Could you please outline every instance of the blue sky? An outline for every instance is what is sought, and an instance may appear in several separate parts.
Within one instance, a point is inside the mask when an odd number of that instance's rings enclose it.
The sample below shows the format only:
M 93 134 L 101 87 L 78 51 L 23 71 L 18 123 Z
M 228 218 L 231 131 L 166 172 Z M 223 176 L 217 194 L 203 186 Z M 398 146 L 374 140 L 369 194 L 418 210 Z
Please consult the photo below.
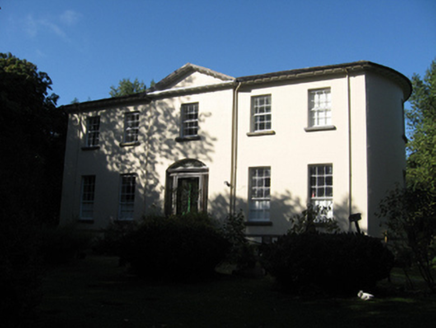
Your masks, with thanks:
M 409 77 L 414 73 L 424 75 L 432 60 L 436 58 L 436 0 L 336 0 L 303 0 L 299 1 L 281 0 L 260 1 L 256 0 L 201 0 L 142 0 L 105 1 L 87 0 L 0 0 L 0 52 L 7 52 L 36 64 L 39 70 L 47 73 L 53 79 L 53 91 L 60 96 L 59 105 L 68 104 L 75 98 L 84 101 L 109 97 L 110 86 L 115 85 L 123 78 L 143 80 L 148 86 L 152 78 L 157 82 L 178 68 L 189 62 L 235 77 L 283 70 L 367 60 L 391 67 Z

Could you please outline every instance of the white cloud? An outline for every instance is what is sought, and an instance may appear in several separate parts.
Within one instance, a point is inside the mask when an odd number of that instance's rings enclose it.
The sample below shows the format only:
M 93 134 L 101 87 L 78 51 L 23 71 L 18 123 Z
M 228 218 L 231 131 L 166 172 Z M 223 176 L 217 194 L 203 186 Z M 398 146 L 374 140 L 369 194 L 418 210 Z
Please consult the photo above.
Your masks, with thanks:
M 66 38 L 66 35 L 64 31 L 57 25 L 47 20 L 39 20 L 38 23 L 42 26 L 47 28 L 51 31 L 57 35 L 62 38 Z
M 27 34 L 31 37 L 35 37 L 37 35 L 38 25 L 36 21 L 34 19 L 32 15 L 28 15 L 25 20 L 24 25 L 24 29 Z
M 40 33 L 44 33 L 48 31 L 53 33 L 64 40 L 68 42 L 68 37 L 66 31 L 61 27 L 61 23 L 65 27 L 70 27 L 76 24 L 80 19 L 82 15 L 79 13 L 72 10 L 67 10 L 54 19 L 46 18 L 34 18 L 32 14 L 30 14 L 25 18 L 24 29 L 28 36 L 32 38 L 36 37 Z
M 60 19 L 62 23 L 68 26 L 70 26 L 74 25 L 79 21 L 82 16 L 83 15 L 73 10 L 67 10 L 62 14 L 60 15 Z

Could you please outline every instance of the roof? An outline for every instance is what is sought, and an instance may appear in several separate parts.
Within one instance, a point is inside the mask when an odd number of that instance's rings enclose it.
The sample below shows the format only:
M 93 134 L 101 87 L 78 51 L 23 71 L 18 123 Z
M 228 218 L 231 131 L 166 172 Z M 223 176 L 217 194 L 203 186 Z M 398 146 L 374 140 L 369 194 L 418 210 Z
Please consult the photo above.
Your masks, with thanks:
M 191 73 L 196 71 L 222 80 L 223 81 L 234 81 L 236 78 L 214 71 L 210 69 L 189 63 L 188 63 L 183 66 L 172 73 L 157 83 L 154 87 L 149 89 L 150 92 L 166 89 L 166 87 L 170 85 L 179 80 L 185 76 Z
M 395 70 L 385 66 L 368 61 L 357 61 L 349 63 L 312 67 L 281 71 L 257 75 L 244 76 L 236 78 L 220 73 L 204 67 L 188 63 L 167 76 L 157 83 L 154 87 L 150 88 L 145 92 L 126 96 L 109 98 L 63 106 L 60 106 L 70 111 L 84 111 L 102 107 L 115 106 L 121 104 L 125 105 L 130 103 L 145 102 L 151 101 L 152 97 L 170 94 L 178 94 L 190 92 L 198 92 L 223 88 L 232 88 L 239 84 L 249 85 L 271 83 L 288 80 L 300 79 L 341 74 L 347 74 L 355 72 L 368 71 L 374 72 L 396 82 L 403 90 L 405 101 L 410 97 L 412 90 L 412 86 L 410 80 L 402 74 Z M 223 81 L 220 83 L 212 84 L 208 85 L 182 88 L 166 89 L 170 86 L 174 84 L 193 72 L 197 72 L 211 76 Z
M 347 73 L 363 71 L 372 71 L 384 76 L 398 83 L 403 88 L 404 96 L 406 100 L 410 97 L 412 90 L 412 86 L 410 80 L 402 74 L 395 70 L 385 66 L 368 61 L 359 61 L 355 62 L 323 66 L 311 67 L 299 69 L 288 70 L 256 75 L 245 76 L 236 78 L 236 82 L 247 84 L 255 84 L 273 82 L 275 81 L 308 78 L 323 75 L 345 74 Z

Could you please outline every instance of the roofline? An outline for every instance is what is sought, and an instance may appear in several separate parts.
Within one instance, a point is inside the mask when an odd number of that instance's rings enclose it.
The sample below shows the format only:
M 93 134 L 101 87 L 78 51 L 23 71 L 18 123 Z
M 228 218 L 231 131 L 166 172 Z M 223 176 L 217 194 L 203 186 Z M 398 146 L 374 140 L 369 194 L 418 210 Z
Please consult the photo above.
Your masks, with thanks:
M 229 81 L 225 81 L 221 83 L 218 83 L 193 87 L 184 87 L 162 90 L 150 90 L 147 94 L 147 96 L 153 98 L 162 96 L 175 95 L 190 93 L 216 90 L 220 90 L 228 88 L 233 88 L 237 83 L 233 80 Z
M 105 108 L 110 106 L 121 105 L 126 105 L 138 103 L 138 102 L 142 103 L 152 100 L 148 96 L 146 92 L 140 92 L 142 93 L 137 93 L 130 95 L 114 97 L 106 98 L 97 100 L 75 103 L 58 107 L 65 110 L 68 112 L 77 112 L 89 110 L 94 110 L 98 108 Z
M 308 78 L 323 75 L 327 75 L 346 74 L 352 72 L 365 71 L 373 71 L 397 82 L 403 89 L 405 101 L 410 97 L 412 90 L 412 84 L 408 78 L 394 69 L 368 61 L 359 61 L 355 62 L 341 64 L 321 66 L 290 70 L 269 73 L 257 75 L 244 76 L 236 78 L 236 82 L 244 84 L 255 84 L 273 82 L 282 80 L 286 80 Z
M 165 86 L 169 85 L 175 81 L 181 76 L 187 73 L 197 71 L 225 81 L 234 81 L 235 78 L 218 72 L 207 68 L 189 63 L 188 63 L 183 66 L 170 74 L 157 83 L 154 87 L 150 88 L 151 92 L 165 89 Z
M 368 61 L 358 61 L 349 63 L 312 67 L 281 71 L 257 75 L 244 76 L 235 78 L 214 71 L 206 68 L 188 63 L 172 73 L 156 84 L 156 86 L 148 89 L 144 92 L 125 96 L 108 98 L 61 106 L 59 107 L 69 112 L 75 112 L 91 110 L 119 105 L 128 105 L 138 103 L 145 103 L 150 101 L 154 98 L 171 95 L 185 94 L 191 92 L 200 92 L 214 90 L 224 89 L 236 86 L 238 84 L 247 85 L 251 85 L 300 79 L 341 74 L 349 74 L 350 72 L 371 71 L 386 77 L 395 82 L 402 87 L 405 101 L 409 98 L 412 92 L 412 85 L 410 80 L 405 76 L 392 68 Z M 163 90 L 159 88 L 176 80 L 181 76 L 190 71 L 197 71 L 222 79 L 222 83 L 192 87 L 186 87 Z

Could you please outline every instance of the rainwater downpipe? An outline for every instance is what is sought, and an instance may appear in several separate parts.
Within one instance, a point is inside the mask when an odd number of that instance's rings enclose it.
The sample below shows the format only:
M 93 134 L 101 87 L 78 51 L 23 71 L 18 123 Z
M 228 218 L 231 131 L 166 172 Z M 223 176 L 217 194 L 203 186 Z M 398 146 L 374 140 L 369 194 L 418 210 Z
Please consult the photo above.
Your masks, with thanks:
M 230 189 L 230 203 L 229 214 L 232 215 L 235 213 L 236 199 L 236 189 L 237 167 L 237 157 L 238 135 L 238 92 L 241 85 L 240 81 L 234 90 L 232 112 L 232 129 L 231 152 L 231 166 Z
M 351 108 L 351 99 L 350 78 L 349 73 L 347 69 L 345 69 L 346 74 L 347 92 L 347 99 L 348 121 L 348 159 L 349 179 L 349 183 L 348 190 L 349 188 L 348 197 L 348 215 L 350 216 L 352 213 L 352 186 L 353 188 L 352 179 L 353 174 L 352 159 L 352 131 Z M 350 231 L 351 229 L 351 222 L 350 224 Z

